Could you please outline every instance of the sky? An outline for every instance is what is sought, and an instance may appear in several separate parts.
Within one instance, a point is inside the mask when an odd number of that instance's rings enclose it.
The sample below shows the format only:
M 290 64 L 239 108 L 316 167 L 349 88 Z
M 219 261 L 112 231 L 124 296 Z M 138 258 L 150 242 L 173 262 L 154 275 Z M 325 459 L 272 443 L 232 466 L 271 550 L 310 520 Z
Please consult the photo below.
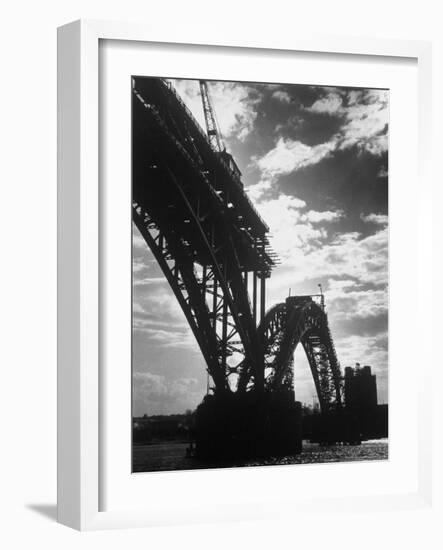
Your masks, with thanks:
M 388 403 L 388 140 L 389 92 L 385 90 L 300 85 L 209 82 L 210 93 L 225 145 L 240 167 L 246 192 L 270 228 L 270 241 L 281 260 L 267 283 L 267 308 L 286 299 L 291 288 L 291 294 L 316 294 L 320 283 L 323 289 L 330 327 L 341 366 L 370 365 L 377 378 L 379 403 Z M 133 415 L 180 413 L 196 407 L 206 392 L 207 381 L 204 361 L 185 318 L 162 273 L 143 239 L 134 226 L 133 234 Z M 316 400 L 314 387 L 307 360 L 300 345 L 295 354 L 295 398 L 310 405 Z M 173 85 L 204 129 L 204 118 L 198 80 L 172 80 Z

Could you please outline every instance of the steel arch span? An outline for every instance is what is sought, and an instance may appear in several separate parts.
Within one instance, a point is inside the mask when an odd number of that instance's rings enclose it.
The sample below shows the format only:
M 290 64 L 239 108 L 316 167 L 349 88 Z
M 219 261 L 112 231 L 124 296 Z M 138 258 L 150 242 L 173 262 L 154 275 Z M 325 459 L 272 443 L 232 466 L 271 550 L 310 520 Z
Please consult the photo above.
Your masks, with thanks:
M 334 346 L 322 297 L 320 303 L 312 296 L 296 296 L 287 298 L 285 302 L 273 306 L 267 313 L 260 328 L 264 344 L 265 386 L 269 391 L 274 391 L 281 387 L 292 387 L 294 372 L 294 362 L 293 358 L 295 350 L 300 343 L 303 347 L 309 363 L 320 405 L 321 411 L 325 413 L 342 407 L 342 380 L 341 371 Z

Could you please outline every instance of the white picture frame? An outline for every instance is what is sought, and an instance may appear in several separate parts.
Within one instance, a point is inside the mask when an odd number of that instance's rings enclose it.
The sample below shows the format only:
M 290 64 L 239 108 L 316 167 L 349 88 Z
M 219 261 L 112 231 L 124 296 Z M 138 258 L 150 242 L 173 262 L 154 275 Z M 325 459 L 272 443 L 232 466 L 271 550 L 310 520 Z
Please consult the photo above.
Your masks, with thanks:
M 431 242 L 431 219 L 425 215 L 432 187 L 429 172 L 431 53 L 431 46 L 427 42 L 317 36 L 299 33 L 296 37 L 276 39 L 261 38 L 254 41 L 232 36 L 228 39 L 215 32 L 208 41 L 204 34 L 190 38 L 185 31 L 174 30 L 167 36 L 153 27 L 116 22 L 78 21 L 59 28 L 58 36 L 58 282 L 58 519 L 60 523 L 82 530 L 111 528 L 264 517 L 266 500 L 251 502 L 249 508 L 229 514 L 201 503 L 200 508 L 178 509 L 168 515 L 164 508 L 136 508 L 123 505 L 119 510 L 105 511 L 100 507 L 101 457 L 104 448 L 101 443 L 100 388 L 101 370 L 99 343 L 100 339 L 100 239 L 99 212 L 101 208 L 99 188 L 99 44 L 101 40 L 173 44 L 194 44 L 203 49 L 210 45 L 237 48 L 269 49 L 275 52 L 295 51 L 343 55 L 386 56 L 394 59 L 411 58 L 417 62 L 419 87 L 418 96 L 418 192 L 420 213 L 420 242 Z M 358 504 L 367 510 L 430 506 L 432 492 L 431 441 L 430 421 L 432 404 L 425 394 L 424 385 L 430 383 L 431 361 L 423 360 L 423 381 L 417 385 L 418 413 L 418 466 L 416 490 L 381 496 L 361 495 L 357 497 L 340 495 L 324 504 L 346 512 Z M 424 289 L 423 302 L 426 295 L 426 268 L 431 262 L 432 246 L 421 246 L 420 251 L 419 288 Z M 301 502 L 283 495 L 286 512 L 278 511 L 280 515 L 301 508 Z M 322 505 L 322 497 L 302 502 L 303 511 L 318 510 Z M 185 471 L 175 476 L 190 476 Z

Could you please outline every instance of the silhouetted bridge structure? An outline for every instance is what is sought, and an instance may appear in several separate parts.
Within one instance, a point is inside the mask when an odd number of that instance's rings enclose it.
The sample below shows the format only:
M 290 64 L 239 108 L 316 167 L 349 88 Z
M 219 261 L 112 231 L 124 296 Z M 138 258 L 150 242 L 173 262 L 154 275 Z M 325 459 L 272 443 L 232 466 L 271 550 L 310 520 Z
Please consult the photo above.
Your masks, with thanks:
M 321 296 L 293 296 L 265 311 L 266 282 L 278 260 L 270 245 L 268 237 L 269 228 L 260 216 L 244 191 L 240 171 L 231 155 L 214 150 L 208 137 L 170 84 L 159 78 L 134 77 L 133 82 L 133 220 L 159 264 L 184 313 L 204 357 L 213 386 L 213 392 L 223 412 L 230 408 L 240 414 L 245 409 L 258 411 L 265 407 L 275 410 L 284 408 L 268 404 L 276 402 L 276 396 L 292 392 L 293 358 L 295 348 L 301 344 L 306 352 L 322 412 L 326 413 L 340 409 L 342 405 L 342 377 Z

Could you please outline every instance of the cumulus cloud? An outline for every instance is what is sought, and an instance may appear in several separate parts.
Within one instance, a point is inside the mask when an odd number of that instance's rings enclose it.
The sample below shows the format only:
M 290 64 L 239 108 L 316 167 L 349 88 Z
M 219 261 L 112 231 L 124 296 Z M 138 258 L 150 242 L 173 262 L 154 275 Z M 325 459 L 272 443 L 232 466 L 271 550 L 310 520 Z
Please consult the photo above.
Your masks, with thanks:
M 274 147 L 255 161 L 257 166 L 265 177 L 275 178 L 281 175 L 285 175 L 318 163 L 334 154 L 334 152 L 354 147 L 378 156 L 387 151 L 388 145 L 388 92 L 384 90 L 363 90 L 361 91 L 351 91 L 346 95 L 335 92 L 331 92 L 316 100 L 311 106 L 302 108 L 306 112 L 312 114 L 338 116 L 342 118 L 343 122 L 338 132 L 328 141 L 314 145 L 309 145 L 301 141 L 280 137 L 276 141 Z M 284 126 L 278 124 L 276 131 Z M 384 173 L 378 177 L 385 177 Z
M 388 137 L 387 128 L 389 120 L 388 99 L 388 92 L 385 90 L 366 90 L 364 91 L 354 92 L 349 104 L 344 113 L 346 120 L 345 124 L 341 130 L 341 138 L 339 146 L 342 150 L 351 147 L 356 146 L 375 155 L 379 155 L 387 150 L 388 146 Z
M 297 265 L 299 273 L 304 272 L 304 268 L 301 263 L 307 255 L 324 246 L 328 232 L 326 225 L 336 221 L 343 216 L 343 212 L 318 211 L 312 210 L 305 212 L 306 202 L 293 196 L 281 194 L 278 197 L 261 201 L 256 205 L 260 214 L 267 222 L 272 229 L 270 240 L 274 249 L 278 254 L 285 266 Z
M 257 202 L 256 207 L 271 229 L 270 243 L 283 263 L 275 269 L 268 284 L 269 292 L 269 304 L 280 300 L 289 287 L 293 287 L 322 277 L 326 279 L 357 281 L 361 284 L 386 285 L 388 278 L 388 232 L 382 218 L 378 217 L 370 220 L 377 223 L 378 230 L 366 237 L 355 231 L 335 233 L 332 226 L 345 216 L 343 211 L 324 211 L 306 210 L 306 202 L 292 196 L 281 194 L 278 197 Z M 337 290 L 337 286 L 332 283 L 331 289 Z
M 371 223 L 379 225 L 386 225 L 388 222 L 388 217 L 387 215 L 371 213 L 371 214 L 366 215 L 362 214 L 360 216 L 363 221 L 367 223 Z
M 265 176 L 272 178 L 290 173 L 300 169 L 317 163 L 329 156 L 334 147 L 333 143 L 326 143 L 313 146 L 306 145 L 300 141 L 296 141 L 280 137 L 277 141 L 274 148 L 272 149 L 262 157 L 256 160 L 256 164 Z
M 363 238 L 356 232 L 346 233 L 338 236 L 329 244 L 320 251 L 319 265 L 332 275 L 355 277 L 363 283 L 383 284 L 387 282 L 388 252 L 388 230 L 385 228 L 371 235 Z
M 333 139 L 341 150 L 356 146 L 373 154 L 378 155 L 387 150 L 388 141 L 387 134 L 388 116 L 388 90 L 367 90 L 351 90 L 343 97 L 338 93 L 329 93 L 318 99 L 309 107 L 305 108 L 306 112 L 339 116 L 344 119 L 344 123 L 338 134 Z
M 387 372 L 388 374 L 388 342 L 386 333 L 369 337 L 356 335 L 337 337 L 335 339 L 335 344 L 342 367 L 349 366 L 354 366 L 357 362 L 363 365 L 371 365 L 373 374 L 377 374 L 379 400 L 386 402 L 388 397 Z
M 344 216 L 344 212 L 319 211 L 309 210 L 305 213 L 306 203 L 296 197 L 280 194 L 277 198 L 269 199 L 256 204 L 259 213 L 267 222 L 271 230 L 271 244 L 282 260 L 284 267 L 278 268 L 280 271 L 296 269 L 292 276 L 295 282 L 316 278 L 320 272 L 325 276 L 342 279 L 354 277 L 365 283 L 383 283 L 387 281 L 388 245 L 388 232 L 385 226 L 365 238 L 359 233 L 354 231 L 335 234 L 330 231 L 330 224 Z M 377 217 L 380 226 L 383 219 Z M 272 279 L 276 278 L 277 272 L 274 273 Z
M 337 93 L 329 93 L 321 98 L 315 101 L 310 107 L 306 108 L 307 111 L 315 113 L 334 115 L 343 113 L 343 107 L 342 109 L 343 102 L 342 97 Z
M 385 287 L 378 290 L 371 289 L 369 290 L 356 290 L 342 289 L 338 292 L 328 292 L 328 304 L 331 304 L 331 309 L 334 315 L 342 319 L 349 319 L 377 317 L 387 314 L 388 308 L 388 303 L 387 288 Z
M 319 230 L 308 224 L 304 233 L 305 239 L 303 243 L 299 238 L 298 246 L 294 246 L 294 238 L 291 231 L 281 229 L 275 238 L 271 238 L 271 242 L 276 251 L 283 260 L 281 265 L 274 272 L 268 284 L 268 292 L 269 305 L 276 301 L 280 301 L 289 287 L 296 288 L 304 288 L 303 293 L 310 293 L 316 287 L 316 283 L 320 278 L 325 281 L 332 279 L 357 281 L 362 285 L 374 285 L 380 287 L 387 285 L 388 277 L 388 236 L 387 229 L 380 230 L 374 234 L 364 238 L 357 232 L 341 234 L 331 239 L 325 227 Z
M 303 219 L 309 222 L 314 223 L 328 222 L 337 221 L 344 216 L 344 212 L 342 210 L 332 211 L 317 211 L 311 210 L 304 214 Z
M 277 100 L 283 103 L 290 103 L 291 99 L 290 95 L 286 92 L 282 90 L 277 90 L 272 93 L 272 97 Z
M 273 183 L 271 179 L 267 178 L 268 179 L 262 179 L 257 183 L 249 186 L 245 189 L 248 195 L 253 202 L 254 203 L 263 200 L 266 195 L 272 190 L 272 183 Z

